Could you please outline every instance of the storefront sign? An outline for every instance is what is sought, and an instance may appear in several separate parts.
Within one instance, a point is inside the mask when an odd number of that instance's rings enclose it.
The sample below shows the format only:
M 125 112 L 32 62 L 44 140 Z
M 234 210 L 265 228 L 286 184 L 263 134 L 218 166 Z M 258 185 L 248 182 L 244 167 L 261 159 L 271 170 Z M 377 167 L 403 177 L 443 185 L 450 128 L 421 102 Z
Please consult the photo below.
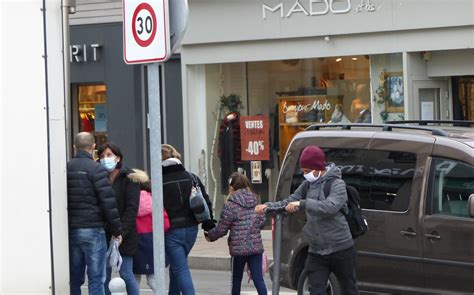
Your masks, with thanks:
M 92 44 L 88 45 L 85 44 L 81 45 L 71 45 L 70 48 L 70 62 L 74 62 L 73 61 L 78 63 L 83 62 L 93 61 L 95 62 L 99 60 L 99 56 L 98 52 L 99 48 L 103 47 L 99 44 Z
M 302 13 L 307 16 L 327 15 L 330 11 L 333 14 L 343 14 L 351 12 L 351 0 L 308 0 L 306 7 L 300 3 L 300 0 L 296 0 L 289 10 L 285 11 L 283 2 L 278 3 L 273 7 L 262 3 L 263 20 L 267 18 L 267 13 L 275 13 L 279 12 L 281 18 L 289 18 L 296 13 Z M 361 13 L 364 9 L 368 12 L 375 11 L 375 6 L 372 2 L 375 0 L 362 0 L 356 7 L 356 11 Z
M 284 100 L 282 108 L 283 113 L 287 113 L 291 111 L 295 111 L 296 113 L 303 112 L 318 111 L 322 111 L 326 110 L 328 111 L 332 109 L 331 103 L 326 100 L 322 103 L 318 100 L 314 100 L 312 103 L 304 104 L 300 102 L 296 102 L 296 104 L 292 104 L 291 107 L 286 104 L 288 103 Z
M 242 116 L 240 119 L 241 150 L 241 156 L 242 160 L 246 161 L 253 160 L 270 160 L 269 145 L 269 117 L 261 115 L 259 116 Z

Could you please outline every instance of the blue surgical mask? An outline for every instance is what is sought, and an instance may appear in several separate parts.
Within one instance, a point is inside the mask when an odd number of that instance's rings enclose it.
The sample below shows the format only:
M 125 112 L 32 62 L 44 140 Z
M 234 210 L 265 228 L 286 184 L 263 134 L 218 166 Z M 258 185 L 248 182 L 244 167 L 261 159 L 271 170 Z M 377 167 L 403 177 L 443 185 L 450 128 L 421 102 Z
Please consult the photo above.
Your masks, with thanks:
M 109 172 L 113 171 L 116 167 L 117 163 L 115 160 L 116 160 L 116 157 L 106 157 L 108 158 L 104 158 L 100 159 L 100 163 L 105 167 L 108 172 Z
M 310 182 L 314 182 L 318 180 L 319 179 L 321 175 L 321 171 L 320 170 L 318 176 L 315 176 L 314 174 L 314 170 L 304 175 L 305 179 Z

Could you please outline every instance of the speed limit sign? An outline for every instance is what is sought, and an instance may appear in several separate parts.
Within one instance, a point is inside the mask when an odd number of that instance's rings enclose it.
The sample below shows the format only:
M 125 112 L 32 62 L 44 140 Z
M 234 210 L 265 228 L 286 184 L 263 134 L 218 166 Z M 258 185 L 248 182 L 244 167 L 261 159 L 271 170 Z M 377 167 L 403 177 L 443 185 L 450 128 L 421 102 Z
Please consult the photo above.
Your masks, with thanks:
M 167 60 L 171 54 L 170 49 L 169 26 L 169 21 L 168 0 L 123 0 L 123 45 L 124 59 L 127 64 L 132 64 L 158 62 L 163 62 Z

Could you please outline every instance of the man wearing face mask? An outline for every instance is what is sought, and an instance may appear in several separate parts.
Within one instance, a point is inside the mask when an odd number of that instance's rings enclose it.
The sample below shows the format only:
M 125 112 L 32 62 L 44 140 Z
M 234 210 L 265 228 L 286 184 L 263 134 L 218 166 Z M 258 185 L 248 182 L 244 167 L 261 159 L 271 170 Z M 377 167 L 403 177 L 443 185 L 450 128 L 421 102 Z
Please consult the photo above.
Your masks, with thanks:
M 310 286 L 310 295 L 326 294 L 326 287 L 330 273 L 334 273 L 340 283 L 343 294 L 359 294 L 355 274 L 355 252 L 353 239 L 347 221 L 339 209 L 343 208 L 347 211 L 347 196 L 345 183 L 341 178 L 341 170 L 332 163 L 326 163 L 324 153 L 318 146 L 308 146 L 302 152 L 299 162 L 304 175 L 305 179 L 292 195 L 279 202 L 268 202 L 256 207 L 256 213 L 264 213 L 267 208 L 285 208 L 287 212 L 292 213 L 303 210 L 308 218 L 303 230 L 304 234 L 309 243 L 309 248 L 305 266 Z M 325 182 L 332 181 L 329 193 L 326 197 L 324 191 Z
M 95 148 L 95 140 L 93 134 L 82 132 L 75 136 L 74 145 L 76 152 L 74 157 L 67 165 L 67 186 L 69 241 L 70 292 L 72 295 L 81 294 L 81 286 L 85 280 L 85 272 L 87 268 L 89 295 L 104 295 L 104 286 L 107 243 L 105 229 L 106 225 L 110 230 L 112 235 L 121 242 L 122 227 L 112 187 L 108 179 L 108 172 L 103 166 L 93 160 L 92 154 Z

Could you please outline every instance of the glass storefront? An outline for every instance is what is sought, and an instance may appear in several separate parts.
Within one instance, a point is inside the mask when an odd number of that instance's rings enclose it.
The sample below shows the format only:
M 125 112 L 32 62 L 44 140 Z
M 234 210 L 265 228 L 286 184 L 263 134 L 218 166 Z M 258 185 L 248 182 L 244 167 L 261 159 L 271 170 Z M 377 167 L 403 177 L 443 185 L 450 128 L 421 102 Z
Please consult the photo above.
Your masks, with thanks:
M 219 128 L 215 128 L 216 122 L 208 119 L 207 130 L 210 148 L 213 137 L 217 139 L 212 170 L 219 178 L 215 184 L 222 195 L 227 193 L 227 179 L 231 172 L 240 171 L 246 174 L 252 182 L 254 190 L 259 194 L 263 202 L 271 199 L 277 180 L 280 166 L 290 142 L 295 135 L 312 124 L 319 123 L 380 123 L 390 120 L 401 120 L 404 116 L 404 103 L 402 54 L 396 53 L 376 56 L 364 55 L 240 63 L 216 64 L 205 65 L 207 109 L 212 110 L 222 107 L 218 121 Z M 265 143 L 260 149 L 269 149 L 269 157 L 261 161 L 245 161 L 241 155 L 248 151 L 249 142 L 240 145 L 240 134 L 244 134 L 247 130 L 241 132 L 240 128 L 250 127 L 258 116 L 264 116 L 268 123 L 269 138 Z M 251 124 L 247 121 L 248 115 L 252 119 Z M 245 123 L 239 125 L 239 120 Z M 238 117 L 233 117 L 236 112 Z

